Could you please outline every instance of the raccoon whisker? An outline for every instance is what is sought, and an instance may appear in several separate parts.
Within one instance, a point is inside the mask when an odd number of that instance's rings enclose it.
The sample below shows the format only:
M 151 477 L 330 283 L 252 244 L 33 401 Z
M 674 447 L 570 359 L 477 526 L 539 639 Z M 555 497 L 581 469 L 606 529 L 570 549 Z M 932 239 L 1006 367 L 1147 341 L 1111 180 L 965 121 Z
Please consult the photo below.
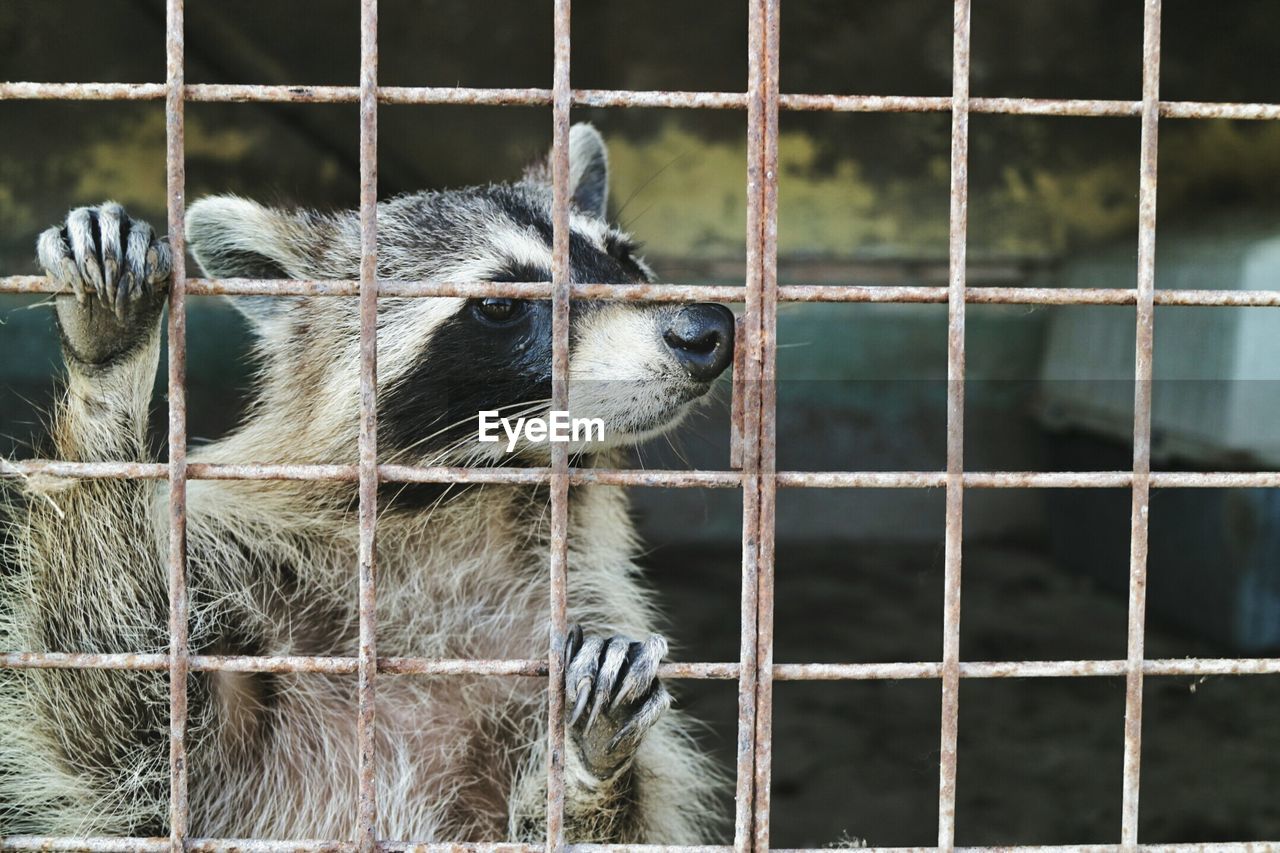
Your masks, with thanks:
M 455 482 L 449 484 L 440 495 L 423 512 L 416 514 L 417 520 L 421 521 L 425 521 L 429 520 L 436 510 L 444 503 L 448 496 L 459 484 Z M 405 484 L 406 489 L 408 484 Z
M 629 205 L 640 193 L 646 189 L 658 178 L 676 163 L 690 155 L 691 151 L 685 151 L 676 155 L 630 193 L 619 209 L 614 213 L 614 218 L 620 221 L 623 214 Z M 628 230 L 629 224 L 623 225 L 623 230 Z
M 474 421 L 477 416 L 468 416 L 440 428 L 429 434 L 417 439 L 409 445 L 399 449 L 390 457 L 389 461 L 400 460 L 425 443 L 455 428 Z M 493 411 L 504 413 L 508 416 L 523 417 L 534 413 L 543 407 L 550 404 L 551 400 L 547 399 L 517 402 L 496 407 Z M 436 460 L 441 458 L 474 440 L 474 436 L 464 436 L 436 454 Z M 517 407 L 525 407 L 514 413 L 508 411 Z
M 646 214 L 655 205 L 651 203 L 651 204 L 644 208 L 634 217 L 623 224 L 624 230 L 628 230 Z
M 672 451 L 683 464 L 687 468 L 691 468 L 692 466 L 689 460 L 681 448 L 677 446 L 675 441 L 670 433 L 664 433 L 663 437 Z
M 478 447 L 475 437 L 468 435 L 464 435 L 451 444 L 440 450 L 429 460 L 428 464 L 440 464 L 448 460 L 450 456 L 458 450 L 467 449 L 468 451 L 461 459 L 455 460 L 456 464 L 463 466 L 468 466 L 475 462 L 486 462 L 486 467 L 490 467 L 494 464 L 492 460 L 485 459 L 485 453 Z M 534 403 L 524 404 L 512 404 L 512 406 L 501 407 L 495 411 L 502 411 L 517 405 L 527 405 L 527 408 L 517 410 L 508 414 L 507 417 L 521 418 L 539 412 L 550 401 L 539 401 Z
M 474 419 L 473 416 L 467 416 L 437 429 L 433 432 L 416 440 L 411 444 L 397 452 L 406 453 L 426 442 L 457 427 L 470 422 Z M 541 401 L 522 401 L 497 407 L 494 411 L 503 412 L 509 409 L 526 406 L 532 409 L 550 402 L 548 399 Z

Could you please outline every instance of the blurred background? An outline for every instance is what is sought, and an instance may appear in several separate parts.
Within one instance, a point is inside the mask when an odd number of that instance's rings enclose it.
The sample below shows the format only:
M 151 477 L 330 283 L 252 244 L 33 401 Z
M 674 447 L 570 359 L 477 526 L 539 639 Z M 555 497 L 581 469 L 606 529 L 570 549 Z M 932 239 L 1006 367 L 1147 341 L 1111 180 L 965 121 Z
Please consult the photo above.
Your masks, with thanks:
M 782 283 L 939 284 L 946 282 L 949 116 L 785 113 L 781 115 L 779 272 Z M 777 662 L 936 661 L 941 657 L 943 494 L 928 490 L 783 490 L 777 510 Z M 1134 287 L 1136 264 L 1139 120 L 975 115 L 971 118 L 969 285 Z M 969 660 L 1124 658 L 1130 496 L 1128 490 L 968 490 L 965 502 L 963 658 Z M 779 466 L 813 470 L 939 470 L 945 467 L 946 306 L 940 305 L 784 305 L 779 312 Z M 977 306 L 967 309 L 966 467 L 970 470 L 1117 470 L 1131 466 L 1133 308 Z M 1111 843 L 1119 839 L 1124 692 L 1122 679 L 973 680 L 962 683 L 957 831 L 960 845 Z M 860 838 L 875 846 L 932 845 L 936 838 L 939 684 L 923 682 L 779 683 L 775 689 L 772 844 L 792 848 Z M 1262 677 L 1146 679 L 1140 833 L 1146 843 L 1240 841 L 1280 838 L 1280 679 Z M 1158 490 L 1152 495 L 1148 657 L 1275 655 L 1280 648 L 1280 496 L 1269 490 Z M 745 274 L 745 113 L 608 109 L 574 111 L 610 141 L 613 216 L 637 236 L 664 282 L 740 284 Z M 1157 287 L 1227 289 L 1280 287 L 1280 124 L 1263 122 L 1161 121 Z M 1280 467 L 1280 312 L 1275 309 L 1157 308 L 1153 463 L 1160 470 L 1248 470 Z M 153 223 L 164 222 L 164 104 L 0 101 L 0 274 L 34 273 L 34 236 L 74 206 L 114 198 Z M 1143 4 L 1133 0 L 972 0 L 974 96 L 1139 99 Z M 221 192 L 319 208 L 355 207 L 358 187 L 356 105 L 188 104 L 187 196 Z M 952 5 L 945 0 L 792 0 L 782 9 L 782 91 L 949 96 Z M 599 0 L 574 7 L 573 84 L 580 88 L 744 90 L 747 66 L 745 5 L 738 0 Z M 382 0 L 379 81 L 386 85 L 550 86 L 550 0 Z M 737 659 L 741 499 L 736 490 L 635 490 L 635 510 L 680 659 Z M 189 83 L 356 84 L 358 6 L 346 0 L 186 0 Z M 0 7 L 0 79 L 157 82 L 165 78 L 161 0 L 6 0 Z M 379 117 L 380 195 L 514 178 L 550 146 L 549 109 L 382 106 Z M 1280 102 L 1280 5 L 1271 0 L 1164 0 L 1161 96 L 1167 100 Z M 0 454 L 30 457 L 59 367 L 52 313 L 43 299 L 0 295 Z M 193 440 L 215 439 L 239 419 L 247 383 L 247 332 L 222 300 L 194 297 L 189 304 L 190 421 Z M 646 467 L 728 467 L 727 391 L 682 433 L 639 452 Z M 733 768 L 736 683 L 679 683 L 680 700 L 707 723 L 702 739 Z

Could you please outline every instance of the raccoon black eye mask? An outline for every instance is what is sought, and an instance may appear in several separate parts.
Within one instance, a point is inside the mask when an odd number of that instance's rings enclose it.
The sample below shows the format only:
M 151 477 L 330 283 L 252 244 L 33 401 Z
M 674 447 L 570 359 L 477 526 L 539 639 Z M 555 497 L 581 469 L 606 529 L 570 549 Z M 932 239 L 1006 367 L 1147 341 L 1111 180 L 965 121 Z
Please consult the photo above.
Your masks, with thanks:
M 427 454 L 456 444 L 468 435 L 475 436 L 477 412 L 484 410 L 508 411 L 520 404 L 532 404 L 550 398 L 551 316 L 549 303 L 542 301 L 504 300 L 507 314 L 495 320 L 494 303 L 473 299 L 435 331 L 414 366 L 379 397 L 379 441 L 390 449 L 414 448 L 414 452 Z

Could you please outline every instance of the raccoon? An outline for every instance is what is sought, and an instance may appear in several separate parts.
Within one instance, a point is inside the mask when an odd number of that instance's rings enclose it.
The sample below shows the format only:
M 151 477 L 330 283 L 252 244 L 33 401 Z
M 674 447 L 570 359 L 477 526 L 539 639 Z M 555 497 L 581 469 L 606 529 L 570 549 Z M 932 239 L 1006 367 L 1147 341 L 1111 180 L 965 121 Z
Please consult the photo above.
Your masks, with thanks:
M 667 652 L 654 601 L 632 561 L 638 547 L 622 489 L 582 485 L 571 494 L 566 699 L 566 836 L 574 842 L 701 843 L 714 834 L 720 776 L 655 672 Z M 381 655 L 459 658 L 539 658 L 549 642 L 548 490 L 541 486 L 383 485 L 379 494 L 377 646 Z M 356 490 L 350 482 L 190 481 L 187 488 L 190 645 L 193 653 L 232 655 L 354 655 L 357 647 Z M 377 681 L 376 786 L 380 838 L 418 841 L 539 840 L 545 833 L 546 681 L 531 677 L 383 675 Z M 162 671 L 0 670 L 0 834 L 156 836 L 168 833 L 168 687 Z M 188 760 L 192 835 L 207 838 L 351 839 L 357 814 L 355 679 L 348 674 L 223 672 L 193 673 L 189 683 Z M 0 597 L 0 648 L 62 652 L 167 652 L 167 484 L 132 480 L 31 478 L 8 521 L 12 572 Z M 477 411 L 537 416 L 550 408 L 551 307 L 544 299 L 384 298 L 377 305 L 379 461 L 432 465 L 547 464 L 548 445 L 523 440 L 509 456 L 504 445 L 476 441 Z M 147 458 L 146 422 L 161 348 L 160 324 L 172 259 L 166 240 L 114 203 L 75 210 L 37 241 L 43 269 L 72 292 L 54 301 L 68 377 L 50 429 L 55 459 L 133 462 Z M 572 307 L 569 405 L 605 422 L 605 440 L 569 446 L 577 465 L 619 464 L 619 452 L 678 423 L 732 361 L 734 315 L 722 306 L 579 301 Z M 248 415 L 231 434 L 190 452 L 192 463 L 349 463 L 355 460 L 359 420 L 358 307 L 354 298 L 234 298 L 255 332 L 258 371 Z M 386 279 L 538 281 L 551 277 L 551 195 L 544 164 L 512 183 L 402 196 L 378 206 L 378 275 Z M 349 279 L 359 277 L 358 214 L 269 208 L 236 196 L 200 199 L 187 211 L 187 245 L 210 277 Z M 609 169 L 604 141 L 589 124 L 571 129 L 571 275 L 576 282 L 651 282 L 635 241 L 605 221 Z

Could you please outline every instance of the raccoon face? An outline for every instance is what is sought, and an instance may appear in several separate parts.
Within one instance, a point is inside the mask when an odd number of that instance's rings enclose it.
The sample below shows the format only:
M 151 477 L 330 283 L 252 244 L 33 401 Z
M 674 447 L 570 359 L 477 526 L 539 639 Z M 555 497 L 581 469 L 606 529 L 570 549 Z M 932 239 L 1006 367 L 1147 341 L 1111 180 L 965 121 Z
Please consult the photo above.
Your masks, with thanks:
M 509 442 L 478 442 L 478 413 L 493 412 L 510 420 L 548 417 L 551 397 L 551 301 L 490 298 L 379 299 L 379 444 L 383 460 L 440 464 L 503 460 Z M 676 425 L 732 361 L 734 320 L 727 308 L 711 304 L 679 305 L 575 300 L 571 306 L 570 334 L 569 417 L 600 419 L 604 437 L 570 443 L 570 452 L 591 452 L 640 442 Z M 398 280 L 481 280 L 533 282 L 550 280 L 552 255 L 551 192 L 543 166 L 514 183 L 411 195 L 378 205 L 379 277 Z M 358 410 L 358 308 L 353 298 L 234 298 L 258 331 L 263 383 L 258 411 L 265 416 L 274 408 L 296 409 L 289 424 L 349 446 Z M 188 241 L 198 262 L 211 277 L 357 279 L 360 259 L 358 215 L 274 210 L 231 196 L 199 200 L 187 213 Z M 570 133 L 571 233 L 571 280 L 586 283 L 640 283 L 654 280 L 633 239 L 606 223 L 608 168 L 604 141 L 591 125 L 575 125 Z M 549 445 L 520 440 L 513 451 L 530 459 L 546 459 Z

